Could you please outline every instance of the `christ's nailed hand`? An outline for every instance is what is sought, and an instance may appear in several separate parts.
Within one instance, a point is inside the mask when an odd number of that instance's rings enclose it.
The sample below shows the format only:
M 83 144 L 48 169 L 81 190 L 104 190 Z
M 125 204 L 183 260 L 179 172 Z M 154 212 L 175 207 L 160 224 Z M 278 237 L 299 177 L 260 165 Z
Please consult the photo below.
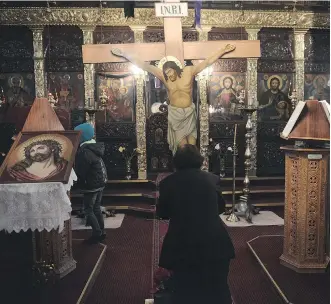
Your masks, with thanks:
M 111 50 L 111 52 L 113 55 L 121 57 L 125 55 L 124 54 L 120 49 L 116 48 L 115 48 Z
M 227 53 L 232 51 L 236 49 L 236 46 L 231 44 L 227 44 L 224 49 L 225 52 Z

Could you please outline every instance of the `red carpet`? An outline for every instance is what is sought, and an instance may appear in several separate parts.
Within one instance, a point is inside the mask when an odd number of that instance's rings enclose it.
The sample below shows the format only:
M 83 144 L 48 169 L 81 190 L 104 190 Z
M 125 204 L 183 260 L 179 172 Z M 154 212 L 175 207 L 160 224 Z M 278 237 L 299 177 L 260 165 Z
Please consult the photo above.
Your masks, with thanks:
M 291 303 L 310 304 L 312 303 L 325 304 L 329 303 L 330 291 L 330 275 L 329 271 L 322 273 L 300 274 L 280 264 L 279 256 L 280 257 L 283 250 L 283 242 L 284 238 L 281 236 L 272 236 L 268 237 L 264 237 L 258 238 L 251 242 L 250 244 L 268 271 L 287 298 Z
M 148 298 L 152 285 L 151 275 L 152 271 L 152 239 L 153 223 L 151 220 L 147 220 L 130 216 L 126 216 L 120 228 L 107 230 L 107 238 L 105 243 L 107 247 L 106 257 L 99 275 L 86 301 L 87 304 L 144 304 L 144 300 Z M 90 232 L 84 231 L 75 231 L 72 236 L 76 238 L 88 237 Z

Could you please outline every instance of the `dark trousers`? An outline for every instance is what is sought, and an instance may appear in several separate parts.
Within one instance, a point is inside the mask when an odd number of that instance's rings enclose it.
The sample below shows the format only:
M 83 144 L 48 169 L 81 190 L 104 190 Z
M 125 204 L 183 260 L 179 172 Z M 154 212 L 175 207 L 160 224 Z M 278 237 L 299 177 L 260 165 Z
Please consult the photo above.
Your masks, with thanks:
M 96 192 L 92 192 L 84 193 L 84 210 L 87 222 L 92 228 L 92 236 L 98 237 L 99 236 L 104 233 L 104 221 L 101 209 L 101 205 L 103 190 L 100 190 Z
M 231 304 L 232 302 L 231 296 L 227 280 L 228 277 L 230 260 L 225 260 L 216 264 L 202 265 L 174 271 L 174 289 L 175 291 L 173 300 L 173 304 L 186 304 L 184 303 L 197 304 L 205 303 L 212 304 Z

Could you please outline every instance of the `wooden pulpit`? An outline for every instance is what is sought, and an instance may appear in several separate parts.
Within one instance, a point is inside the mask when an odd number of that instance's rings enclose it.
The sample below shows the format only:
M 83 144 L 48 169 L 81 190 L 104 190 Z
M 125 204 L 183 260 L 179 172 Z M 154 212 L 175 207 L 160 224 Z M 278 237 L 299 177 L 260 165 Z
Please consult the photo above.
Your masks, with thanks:
M 280 258 L 281 264 L 301 273 L 323 272 L 327 266 L 329 261 L 327 254 L 327 229 L 328 227 L 326 210 L 328 194 L 327 192 L 329 180 L 329 162 L 330 152 L 328 148 L 323 148 L 323 144 L 328 143 L 330 139 L 330 135 L 329 114 L 326 108 L 318 101 L 312 100 L 300 105 L 302 107 L 295 117 L 291 117 L 295 114 L 295 110 L 289 120 L 290 128 L 286 127 L 289 133 L 281 137 L 306 142 L 307 147 L 287 146 L 281 148 L 285 153 L 285 206 L 284 239 L 283 253 Z

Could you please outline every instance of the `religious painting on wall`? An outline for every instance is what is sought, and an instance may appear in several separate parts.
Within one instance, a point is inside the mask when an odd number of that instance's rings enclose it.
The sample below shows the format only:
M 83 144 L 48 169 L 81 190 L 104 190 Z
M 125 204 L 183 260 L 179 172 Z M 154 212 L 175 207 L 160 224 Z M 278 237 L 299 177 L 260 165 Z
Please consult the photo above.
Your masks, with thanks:
M 135 88 L 134 77 L 130 75 L 122 77 L 98 75 L 97 78 L 97 101 L 103 100 L 106 113 L 106 121 L 109 122 L 134 122 L 134 110 Z
M 209 110 L 211 119 L 222 120 L 240 120 L 244 117 L 242 115 L 242 111 L 240 107 L 245 104 L 240 104 L 239 95 L 242 90 L 245 90 L 245 77 L 246 77 L 244 73 L 213 73 L 209 85 Z
M 305 100 L 313 99 L 316 100 L 326 100 L 330 103 L 330 89 L 329 85 L 330 77 L 328 74 L 305 74 L 305 83 L 304 94 Z
M 258 97 L 259 107 L 258 116 L 260 120 L 268 121 L 272 120 L 287 121 L 291 114 L 291 103 L 288 95 L 292 80 L 292 74 L 274 74 L 258 73 Z
M 35 91 L 34 74 L 30 73 L 24 73 L 20 74 L 16 73 L 5 73 L 0 75 L 0 94 L 4 96 L 6 101 L 10 107 L 21 107 L 30 105 L 33 103 L 35 96 Z
M 75 109 L 79 109 L 84 107 L 84 78 L 83 73 L 71 72 L 66 73 L 64 72 L 49 72 L 48 75 L 48 89 L 53 96 L 58 98 L 58 106 L 62 108 Z
M 79 142 L 80 132 L 74 131 L 49 131 L 45 132 L 23 132 L 18 135 L 12 147 L 0 169 L 0 183 L 27 183 L 50 182 L 60 182 L 67 183 L 70 176 Z

